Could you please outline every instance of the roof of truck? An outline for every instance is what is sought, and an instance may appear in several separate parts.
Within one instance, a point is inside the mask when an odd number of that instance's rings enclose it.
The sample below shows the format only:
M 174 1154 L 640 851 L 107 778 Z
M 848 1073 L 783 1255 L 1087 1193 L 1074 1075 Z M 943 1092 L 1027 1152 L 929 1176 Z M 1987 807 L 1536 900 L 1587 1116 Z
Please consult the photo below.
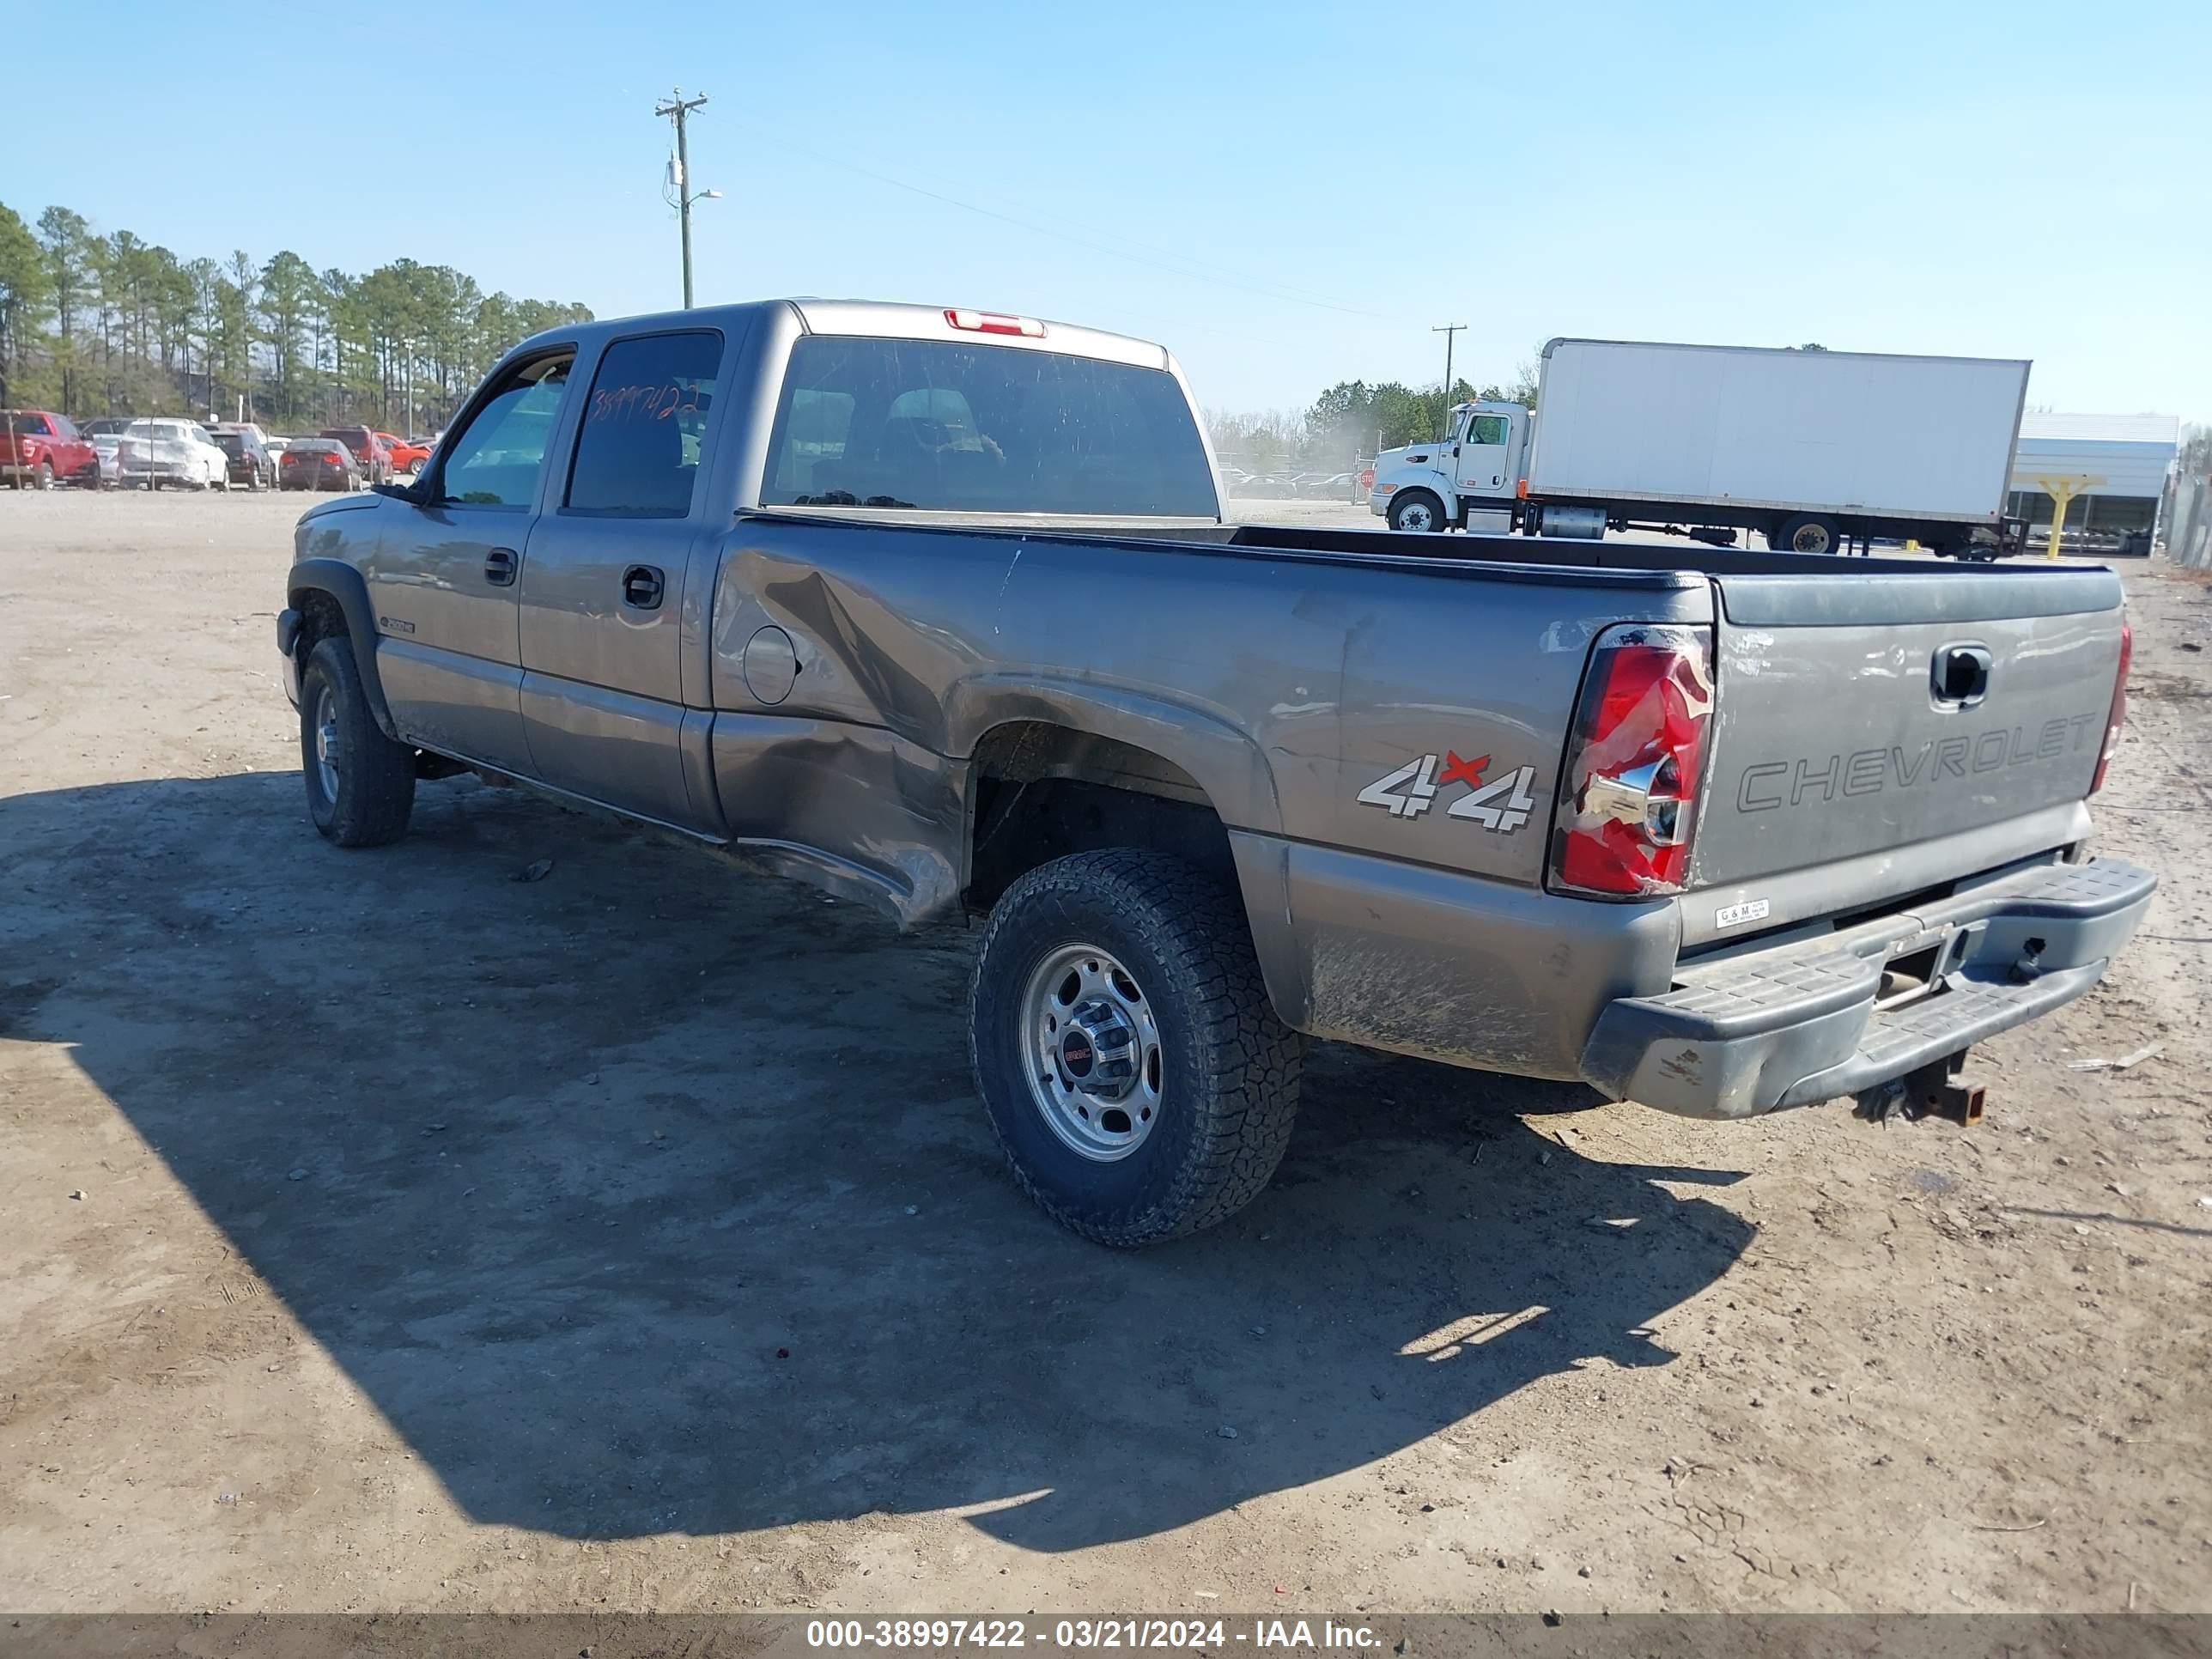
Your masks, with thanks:
M 544 331 L 532 339 L 580 338 L 649 328 L 716 325 L 777 307 L 789 307 L 807 333 L 924 340 L 960 341 L 1010 348 L 1054 351 L 1158 369 L 1172 368 L 1170 353 L 1156 343 L 1063 322 L 963 307 L 842 299 L 793 297 L 609 319 Z M 1016 319 L 1042 331 L 1039 333 L 1011 333 L 953 322 L 956 313 L 966 318 Z

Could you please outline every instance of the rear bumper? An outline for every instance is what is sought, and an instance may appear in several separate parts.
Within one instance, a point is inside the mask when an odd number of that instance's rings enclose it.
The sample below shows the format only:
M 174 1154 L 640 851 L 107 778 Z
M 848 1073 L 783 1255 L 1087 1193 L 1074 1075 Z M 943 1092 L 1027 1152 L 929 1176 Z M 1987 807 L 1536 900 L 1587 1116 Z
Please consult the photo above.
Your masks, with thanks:
M 1583 1076 L 1606 1094 L 1691 1116 L 1735 1119 L 1871 1090 L 2069 1001 L 2094 987 L 2138 926 L 2157 885 L 2151 872 L 2116 860 L 2082 864 L 2033 866 L 1838 938 L 1800 941 L 1684 965 L 1668 994 L 1615 1000 L 1601 1013 L 1582 1057 Z M 1886 969 L 1907 961 L 1934 965 L 1927 994 L 1879 1006 Z

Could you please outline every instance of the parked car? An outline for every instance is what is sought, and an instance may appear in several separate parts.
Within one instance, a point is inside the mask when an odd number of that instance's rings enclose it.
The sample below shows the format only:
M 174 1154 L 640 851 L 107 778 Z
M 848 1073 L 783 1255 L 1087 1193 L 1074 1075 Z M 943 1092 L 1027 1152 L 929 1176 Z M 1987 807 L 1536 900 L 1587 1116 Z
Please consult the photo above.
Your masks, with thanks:
M 77 422 L 78 430 L 92 442 L 99 457 L 98 483 L 100 488 L 117 487 L 121 482 L 119 447 L 122 434 L 136 416 L 100 416 Z
M 362 488 L 363 476 L 358 458 L 343 440 L 332 438 L 296 438 L 289 441 L 279 459 L 279 484 L 284 489 L 352 491 Z
M 104 431 L 92 436 L 90 440 L 96 452 L 97 464 L 96 483 L 100 489 L 118 487 L 122 483 L 120 449 L 122 440 L 120 431 Z
M 234 421 L 210 422 L 210 432 L 218 434 L 228 432 L 251 435 L 272 459 L 277 452 L 277 446 L 281 441 L 276 439 L 256 422 Z
M 155 489 L 167 486 L 228 489 L 230 482 L 229 459 L 204 427 L 195 422 L 173 418 L 133 419 L 119 435 L 118 448 L 120 481 Z
M 388 483 L 395 471 L 391 453 L 380 434 L 365 426 L 325 428 L 319 436 L 342 441 L 354 456 L 362 476 L 370 483 Z
M 392 466 L 395 471 L 413 473 L 428 459 L 431 450 L 429 444 L 400 438 L 390 433 L 379 432 L 374 434 L 386 447 L 391 456 Z
M 1814 580 L 1793 554 L 1468 538 L 1426 557 L 1390 532 L 1231 524 L 1181 370 L 1160 346 L 1066 325 L 973 311 L 802 300 L 585 324 L 526 340 L 492 371 L 418 481 L 303 514 L 276 630 L 313 826 L 339 846 L 390 842 L 404 832 L 419 781 L 472 773 L 520 779 L 759 860 L 915 926 L 983 913 L 964 1033 L 985 1114 L 1020 1186 L 1062 1224 L 1100 1243 L 1133 1247 L 1222 1222 L 1261 1193 L 1291 1138 L 1304 1034 L 1474 1067 L 1569 1081 L 1693 1118 L 1733 1119 L 1853 1096 L 1873 1115 L 1979 1115 L 1968 1050 L 2091 990 L 2153 901 L 2151 872 L 2090 851 L 2090 805 L 2119 740 L 2130 646 L 2119 578 L 2102 568 L 2003 568 L 1881 558 L 1848 582 Z
M 274 486 L 277 480 L 277 464 L 252 429 L 224 426 L 213 431 L 213 440 L 228 457 L 229 482 L 256 491 Z
M 98 454 L 94 447 L 65 416 L 44 410 L 0 410 L 0 476 L 18 489 L 50 489 L 61 483 L 76 483 L 96 486 L 99 482 Z

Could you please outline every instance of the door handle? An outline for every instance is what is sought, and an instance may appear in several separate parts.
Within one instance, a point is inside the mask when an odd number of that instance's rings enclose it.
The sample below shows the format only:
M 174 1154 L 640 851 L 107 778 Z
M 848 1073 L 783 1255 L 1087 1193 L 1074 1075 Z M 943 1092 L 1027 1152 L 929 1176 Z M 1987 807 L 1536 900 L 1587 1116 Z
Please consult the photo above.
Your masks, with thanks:
M 647 565 L 633 565 L 624 569 L 622 584 L 623 600 L 625 605 L 641 610 L 657 609 L 661 603 L 665 588 L 665 577 L 662 569 Z
M 484 566 L 484 573 L 487 581 L 494 586 L 506 586 L 514 584 L 517 569 L 517 556 L 512 549 L 495 548 L 488 553 Z

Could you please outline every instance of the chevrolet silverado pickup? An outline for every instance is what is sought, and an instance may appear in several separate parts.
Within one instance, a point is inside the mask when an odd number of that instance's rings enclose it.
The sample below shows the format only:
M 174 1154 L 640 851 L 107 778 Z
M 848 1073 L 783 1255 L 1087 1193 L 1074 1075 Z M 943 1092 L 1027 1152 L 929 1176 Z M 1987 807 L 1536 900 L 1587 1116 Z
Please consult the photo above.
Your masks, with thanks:
M 1231 526 L 1181 370 L 1160 347 L 1060 323 L 962 309 L 799 300 L 562 327 L 518 346 L 466 403 L 415 482 L 318 504 L 301 519 L 278 635 L 314 825 L 343 847 L 391 842 L 404 830 L 418 781 L 473 773 L 593 804 L 879 906 L 902 926 L 985 915 L 967 1012 L 975 1079 L 1015 1179 L 1052 1217 L 1095 1241 L 1135 1246 L 1220 1222 L 1267 1184 L 1291 1133 L 1305 1036 L 1593 1086 L 1606 1097 L 1715 1120 L 1848 1097 L 1888 1112 L 1976 1115 L 1979 1091 L 1959 1074 L 1971 1045 L 2089 991 L 2151 901 L 2151 874 L 2088 852 L 2089 807 L 2120 733 L 2129 644 L 2118 579 L 2104 568 L 1954 567 L 1900 558 L 1833 565 L 1789 553 L 1471 537 L 1419 544 L 1389 532 Z

